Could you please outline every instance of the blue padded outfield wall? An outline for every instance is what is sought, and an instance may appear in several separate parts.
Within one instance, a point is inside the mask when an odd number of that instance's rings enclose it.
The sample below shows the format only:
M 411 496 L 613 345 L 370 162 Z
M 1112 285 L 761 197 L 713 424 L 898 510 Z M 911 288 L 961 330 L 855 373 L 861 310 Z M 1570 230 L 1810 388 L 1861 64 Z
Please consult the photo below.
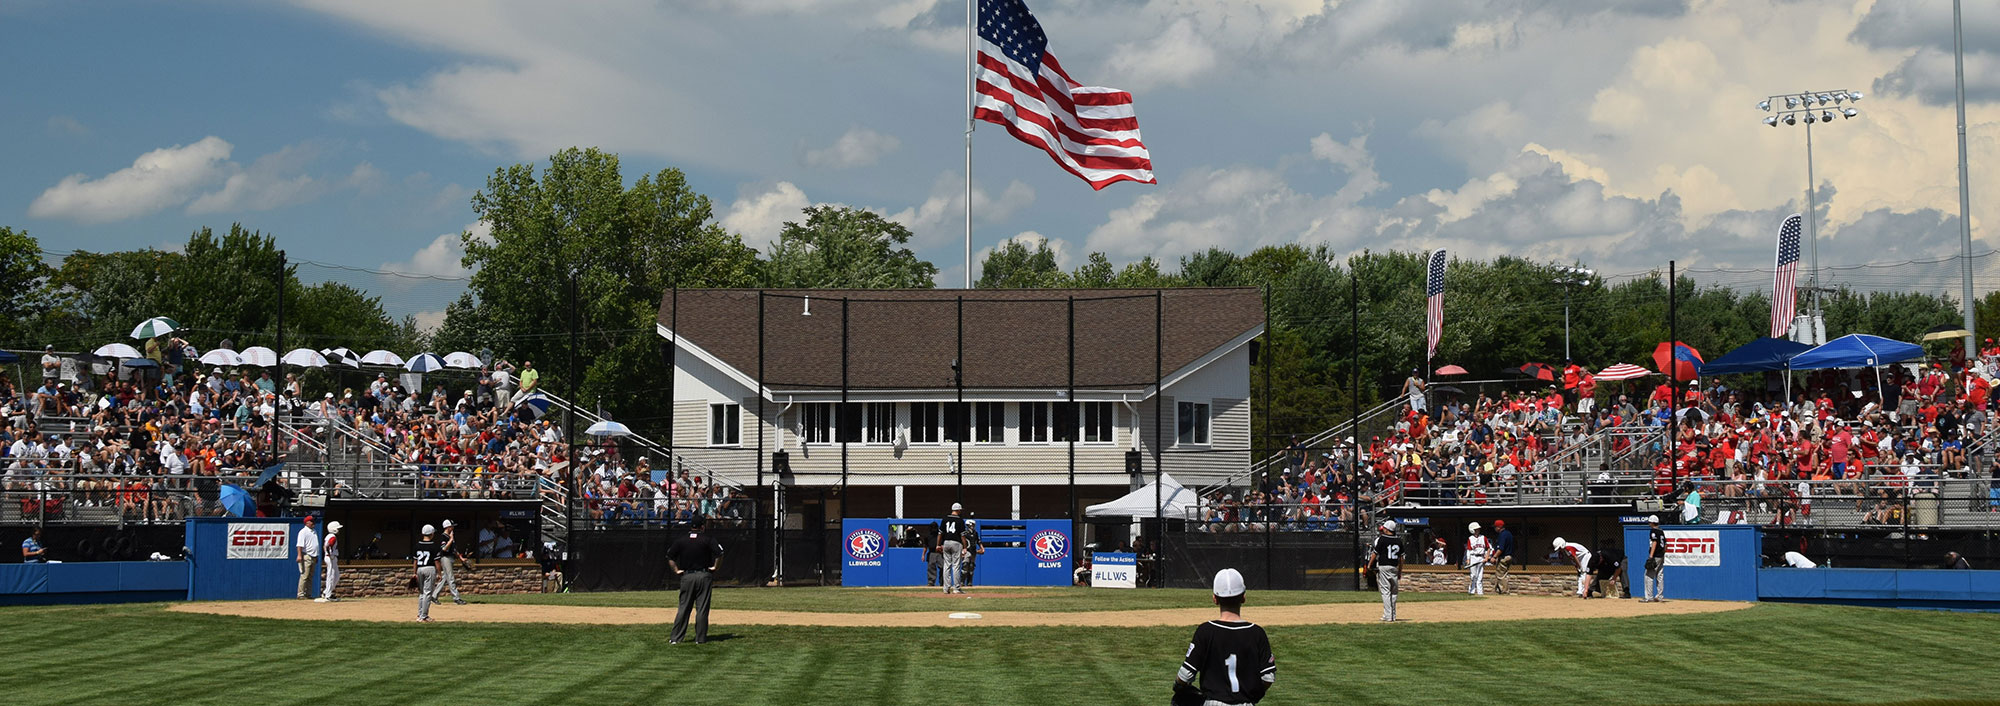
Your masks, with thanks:
M 154 562 L 111 562 L 0 564 L 0 605 L 31 605 L 142 602 L 185 599 L 188 581 L 187 563 L 180 561 Z
M 980 520 L 979 524 L 982 543 L 988 545 L 985 553 L 976 558 L 973 579 L 974 585 L 1027 586 L 1066 586 L 1073 583 L 1070 520 Z M 928 528 L 934 519 L 849 518 L 843 521 L 841 583 L 845 586 L 925 586 L 927 579 L 927 565 L 923 548 L 897 546 L 912 529 Z M 997 544 L 1010 544 L 1019 546 L 991 546 Z
M 296 595 L 298 571 L 292 542 L 302 525 L 302 518 L 269 518 L 206 517 L 187 519 L 186 540 L 189 578 L 184 597 L 189 600 L 236 600 L 289 598 Z M 319 578 L 316 574 L 308 595 L 317 595 Z
M 1818 568 L 1809 569 L 1769 568 L 1759 570 L 1759 591 L 1761 600 L 1877 606 L 1884 607 L 2000 611 L 2000 571 L 1921 569 L 1917 570 Z
M 1667 599 L 1754 601 L 1759 599 L 1758 571 L 1761 561 L 1761 534 L 1758 527 L 1749 525 L 1661 525 L 1667 536 L 1667 563 L 1663 570 L 1664 594 Z M 1628 573 L 1634 595 L 1644 587 L 1643 567 L 1647 554 L 1648 524 L 1628 522 L 1625 526 L 1625 551 L 1628 558 Z

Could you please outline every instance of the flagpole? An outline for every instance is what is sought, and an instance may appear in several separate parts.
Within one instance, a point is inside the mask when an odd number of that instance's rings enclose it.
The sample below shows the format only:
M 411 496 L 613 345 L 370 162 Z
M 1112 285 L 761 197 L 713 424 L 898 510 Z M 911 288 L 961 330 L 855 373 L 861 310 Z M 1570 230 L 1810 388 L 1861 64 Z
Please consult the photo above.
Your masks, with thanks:
M 975 70 L 974 39 L 976 31 L 975 24 L 975 11 L 978 0 L 967 0 L 966 11 L 967 22 L 966 33 L 966 93 L 965 102 L 967 123 L 964 135 L 965 140 L 964 259 L 965 289 L 971 289 L 973 285 L 973 274 L 971 268 L 972 202 L 972 145 L 974 125 L 974 76 Z

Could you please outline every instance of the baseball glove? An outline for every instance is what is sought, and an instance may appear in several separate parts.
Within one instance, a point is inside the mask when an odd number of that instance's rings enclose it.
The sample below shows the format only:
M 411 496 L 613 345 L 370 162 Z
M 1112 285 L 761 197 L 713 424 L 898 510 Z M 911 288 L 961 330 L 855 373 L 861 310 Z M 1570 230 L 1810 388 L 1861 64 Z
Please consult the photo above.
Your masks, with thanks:
M 1175 706 L 1200 706 L 1205 703 L 1206 699 L 1198 688 L 1188 683 L 1176 681 L 1171 702 Z
M 407 580 L 406 587 L 413 590 L 418 589 L 420 585 L 418 578 L 413 576 Z

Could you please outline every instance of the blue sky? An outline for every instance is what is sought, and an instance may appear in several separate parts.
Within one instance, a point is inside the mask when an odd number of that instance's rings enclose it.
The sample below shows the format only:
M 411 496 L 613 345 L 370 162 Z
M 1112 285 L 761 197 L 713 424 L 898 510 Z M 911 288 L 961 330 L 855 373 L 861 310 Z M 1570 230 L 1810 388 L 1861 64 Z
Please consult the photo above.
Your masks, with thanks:
M 1827 264 L 1933 257 L 1957 252 L 1955 157 L 1950 100 L 1948 3 L 1631 0 L 1598 3 L 1354 0 L 1031 0 L 1065 66 L 1082 81 L 1131 90 L 1161 184 L 1093 190 L 995 128 L 977 133 L 975 249 L 1013 238 L 1049 240 L 1072 265 L 1094 249 L 1119 261 L 1288 242 L 1325 243 L 1338 251 L 1447 247 L 1467 257 L 1511 254 L 1633 272 L 1677 259 L 1685 266 L 1766 266 L 1777 222 L 1804 202 L 1803 131 L 1761 127 L 1755 103 L 1770 93 L 1843 87 L 1867 93 L 1860 118 L 1815 130 L 1824 202 L 1820 257 Z M 579 144 L 620 152 L 629 177 L 674 165 L 716 203 L 716 219 L 760 247 L 807 204 L 838 203 L 875 209 L 909 225 L 945 285 L 961 282 L 962 2 L 925 0 L 621 0 L 591 3 L 350 1 L 139 3 L 0 0 L 0 61 L 8 81 L 0 112 L 0 224 L 26 228 L 52 250 L 171 247 L 196 228 L 238 222 L 273 234 L 295 259 L 457 276 L 455 233 L 475 225 L 467 200 L 494 168 Z M 1976 6 L 1968 16 L 1974 195 L 2000 145 L 1994 138 L 2000 13 Z M 392 298 L 403 314 L 442 308 L 443 292 Z M 2000 215 L 1974 201 L 1976 249 L 1989 248 L 1978 225 Z

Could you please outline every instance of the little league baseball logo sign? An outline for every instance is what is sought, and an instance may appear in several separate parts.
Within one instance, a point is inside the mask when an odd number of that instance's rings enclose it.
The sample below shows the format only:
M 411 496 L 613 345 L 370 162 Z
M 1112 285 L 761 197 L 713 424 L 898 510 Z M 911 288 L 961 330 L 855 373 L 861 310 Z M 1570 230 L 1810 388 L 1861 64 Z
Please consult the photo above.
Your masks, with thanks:
M 1069 537 L 1059 530 L 1044 530 L 1034 534 L 1030 539 L 1029 550 L 1040 563 L 1038 568 L 1052 568 L 1060 566 L 1061 562 L 1069 556 Z
M 851 560 L 850 565 L 867 566 L 880 566 L 880 560 L 884 553 L 885 541 L 880 533 L 871 529 L 857 529 L 847 535 L 845 542 L 846 552 Z
M 241 523 L 230 523 L 227 528 L 226 559 L 289 559 L 289 548 L 287 544 L 288 531 L 285 525 Z

